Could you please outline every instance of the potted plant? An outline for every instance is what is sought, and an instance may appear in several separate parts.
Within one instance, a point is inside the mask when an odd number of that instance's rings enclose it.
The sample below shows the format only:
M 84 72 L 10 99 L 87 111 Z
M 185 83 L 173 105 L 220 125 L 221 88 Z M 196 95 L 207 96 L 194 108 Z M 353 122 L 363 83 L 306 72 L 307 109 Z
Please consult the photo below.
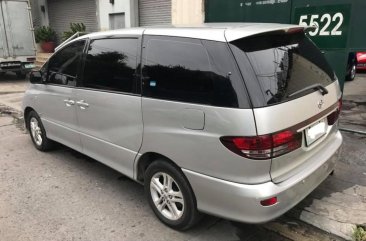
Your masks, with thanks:
M 69 38 L 74 35 L 74 34 L 78 32 L 82 34 L 81 35 L 86 32 L 86 26 L 82 23 L 70 23 L 70 31 L 65 31 L 63 34 L 63 41 L 67 40 Z
M 35 31 L 35 38 L 36 42 L 40 43 L 41 45 L 42 50 L 47 53 L 53 53 L 56 45 L 55 42 L 56 37 L 56 33 L 51 27 L 47 26 L 43 26 L 38 28 Z
M 41 44 L 37 34 L 35 32 L 35 37 L 36 47 L 37 53 L 39 53 L 43 52 L 42 47 L 41 49 Z

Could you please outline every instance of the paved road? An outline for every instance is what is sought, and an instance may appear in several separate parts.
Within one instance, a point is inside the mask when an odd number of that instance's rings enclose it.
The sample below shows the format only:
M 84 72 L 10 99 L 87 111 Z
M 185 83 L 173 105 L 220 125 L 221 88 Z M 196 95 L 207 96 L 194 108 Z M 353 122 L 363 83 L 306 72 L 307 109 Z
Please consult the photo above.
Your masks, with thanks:
M 0 75 L 0 104 L 6 105 L 11 107 L 17 110 L 21 110 L 21 102 L 24 92 L 28 86 L 28 81 L 27 81 L 23 79 L 18 79 L 15 74 L 10 73 L 5 75 Z
M 145 199 L 142 186 L 130 180 L 119 173 L 81 154 L 64 147 L 48 153 L 39 152 L 33 147 L 29 137 L 11 117 L 3 115 L 0 120 L 0 240 L 105 240 L 204 240 L 269 240 L 290 240 L 265 230 L 261 227 L 241 224 L 234 224 L 224 220 L 211 217 L 206 217 L 197 228 L 184 233 L 174 231 L 161 224 L 154 216 Z

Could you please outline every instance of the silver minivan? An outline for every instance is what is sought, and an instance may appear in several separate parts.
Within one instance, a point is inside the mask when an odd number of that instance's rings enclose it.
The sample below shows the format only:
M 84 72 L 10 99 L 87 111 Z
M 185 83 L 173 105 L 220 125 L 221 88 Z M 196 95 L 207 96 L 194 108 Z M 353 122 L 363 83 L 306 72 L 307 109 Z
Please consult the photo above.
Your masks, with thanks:
M 342 137 L 338 129 L 338 118 L 341 106 L 341 94 L 337 78 L 320 51 L 306 36 L 306 29 L 294 25 L 241 23 L 237 24 L 212 24 L 195 27 L 136 28 L 88 34 L 71 41 L 56 52 L 42 68 L 30 75 L 30 86 L 25 94 L 23 105 L 27 129 L 36 148 L 41 151 L 48 151 L 58 142 L 92 157 L 144 185 L 148 202 L 158 218 L 165 224 L 175 229 L 184 230 L 194 225 L 203 213 L 247 223 L 262 223 L 278 217 L 290 209 L 316 188 L 333 170 L 339 155 Z

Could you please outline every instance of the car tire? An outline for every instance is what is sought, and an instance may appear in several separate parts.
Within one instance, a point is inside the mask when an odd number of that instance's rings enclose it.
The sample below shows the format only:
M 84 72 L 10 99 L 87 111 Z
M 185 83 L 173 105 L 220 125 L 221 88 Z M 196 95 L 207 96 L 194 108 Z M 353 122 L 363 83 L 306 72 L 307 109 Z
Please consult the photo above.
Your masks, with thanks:
M 27 119 L 27 125 L 30 135 L 30 136 L 35 147 L 39 150 L 44 152 L 53 149 L 55 145 L 55 142 L 47 138 L 46 133 L 46 132 L 40 118 L 36 112 L 32 111 L 28 114 Z
M 356 70 L 357 72 L 356 65 L 354 62 L 351 66 L 350 71 L 347 77 L 348 82 L 349 81 L 353 81 L 355 79 L 356 75 Z
M 25 79 L 26 77 L 26 73 L 25 73 L 21 71 L 17 71 L 16 74 L 17 78 L 20 79 Z
M 196 224 L 199 220 L 201 216 L 197 209 L 195 196 L 191 188 L 187 179 L 179 168 L 162 159 L 160 159 L 153 162 L 147 169 L 145 173 L 145 193 L 150 206 L 161 222 L 170 227 L 177 230 L 187 230 Z

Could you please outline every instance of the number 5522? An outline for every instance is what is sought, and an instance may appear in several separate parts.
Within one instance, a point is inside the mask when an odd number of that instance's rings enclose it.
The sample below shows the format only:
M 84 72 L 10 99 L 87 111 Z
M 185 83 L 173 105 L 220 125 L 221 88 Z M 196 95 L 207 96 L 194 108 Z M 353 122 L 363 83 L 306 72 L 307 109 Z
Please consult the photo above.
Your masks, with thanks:
M 342 35 L 342 31 L 339 30 L 340 26 L 341 27 L 344 20 L 344 17 L 342 13 L 338 12 L 333 15 L 333 16 L 327 13 L 324 14 L 320 16 L 318 14 L 310 15 L 304 15 L 300 16 L 299 23 L 299 25 L 304 26 L 313 26 L 317 27 L 312 31 L 309 31 L 310 36 L 317 36 L 315 35 L 324 36 L 337 36 Z M 331 30 L 330 28 L 331 23 L 335 23 L 335 25 Z M 307 23 L 309 20 L 309 24 Z

